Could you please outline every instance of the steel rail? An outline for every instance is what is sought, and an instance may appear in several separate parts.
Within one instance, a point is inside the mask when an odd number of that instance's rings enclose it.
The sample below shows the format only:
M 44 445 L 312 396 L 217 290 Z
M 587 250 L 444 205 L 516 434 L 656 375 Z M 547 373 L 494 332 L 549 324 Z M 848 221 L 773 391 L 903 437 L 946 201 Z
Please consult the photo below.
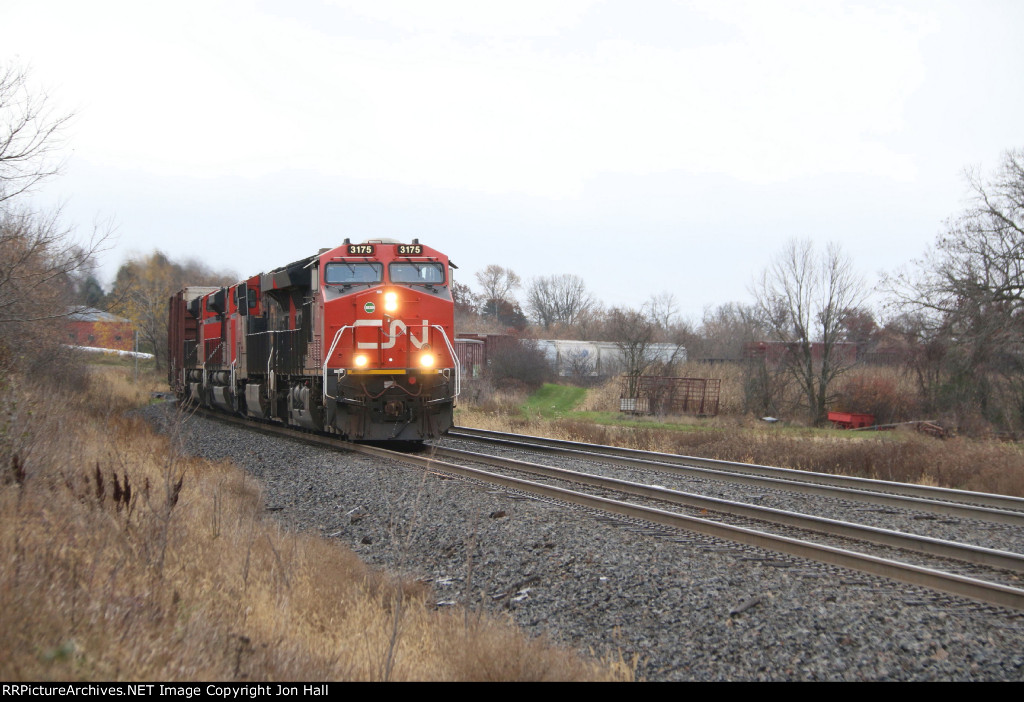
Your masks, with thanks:
M 435 455 L 457 458 L 546 477 L 564 480 L 686 506 L 790 526 L 832 536 L 851 538 L 891 547 L 1018 572 L 1024 572 L 1024 555 L 1017 553 L 864 525 L 790 511 L 690 493 L 677 490 L 532 463 L 521 460 L 476 453 L 453 448 L 435 447 Z
M 695 457 L 683 456 L 600 445 L 456 427 L 447 436 L 598 460 L 623 466 L 655 469 L 682 475 L 792 491 L 942 514 L 952 516 L 1020 526 L 1024 526 L 1024 499 L 1015 497 L 819 473 Z
M 884 558 L 709 520 L 578 492 L 567 489 L 499 475 L 422 456 L 398 453 L 375 447 L 358 445 L 351 448 L 361 453 L 415 464 L 430 470 L 449 472 L 575 504 L 749 545 L 884 577 L 992 604 L 1024 610 L 1024 590 L 1004 585 Z
M 668 511 L 610 499 L 449 463 L 429 456 L 402 453 L 363 444 L 354 444 L 335 437 L 299 431 L 282 425 L 262 423 L 257 425 L 239 417 L 203 411 L 201 415 L 231 424 L 333 449 L 342 449 L 418 466 L 430 471 L 450 473 L 582 506 L 743 544 L 871 574 L 991 604 L 1024 610 L 1024 589 L 1018 588 L 852 551 Z

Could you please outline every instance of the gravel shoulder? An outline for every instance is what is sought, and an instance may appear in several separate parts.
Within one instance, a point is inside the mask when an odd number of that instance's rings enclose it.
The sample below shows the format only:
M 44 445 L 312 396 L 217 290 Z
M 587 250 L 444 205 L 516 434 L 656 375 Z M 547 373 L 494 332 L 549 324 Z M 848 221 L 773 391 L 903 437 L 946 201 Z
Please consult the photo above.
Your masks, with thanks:
M 432 583 L 437 606 L 461 605 L 511 616 L 524 629 L 586 652 L 636 659 L 639 678 L 653 680 L 1024 680 L 1024 614 L 940 594 L 875 577 L 711 539 L 618 520 L 432 474 L 402 465 L 271 437 L 194 417 L 184 426 L 182 451 L 214 460 L 228 459 L 260 480 L 267 509 L 289 528 L 321 534 L 353 549 L 365 562 Z M 174 420 L 173 406 L 163 403 L 141 411 L 158 426 Z

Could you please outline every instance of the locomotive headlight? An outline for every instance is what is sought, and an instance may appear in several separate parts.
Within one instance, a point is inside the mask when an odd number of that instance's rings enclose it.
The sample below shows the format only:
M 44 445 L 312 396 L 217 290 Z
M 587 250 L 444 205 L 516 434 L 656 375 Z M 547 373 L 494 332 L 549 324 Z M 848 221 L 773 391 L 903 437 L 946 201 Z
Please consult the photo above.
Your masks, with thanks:
M 395 312 L 398 308 L 398 297 L 396 292 L 390 291 L 384 294 L 384 309 L 388 312 Z
M 368 357 L 364 354 L 360 354 L 354 357 L 354 362 L 357 367 L 362 368 L 366 367 L 368 363 Z
M 420 357 L 420 365 L 424 368 L 432 368 L 435 363 L 435 358 L 433 354 L 429 352 L 425 352 Z

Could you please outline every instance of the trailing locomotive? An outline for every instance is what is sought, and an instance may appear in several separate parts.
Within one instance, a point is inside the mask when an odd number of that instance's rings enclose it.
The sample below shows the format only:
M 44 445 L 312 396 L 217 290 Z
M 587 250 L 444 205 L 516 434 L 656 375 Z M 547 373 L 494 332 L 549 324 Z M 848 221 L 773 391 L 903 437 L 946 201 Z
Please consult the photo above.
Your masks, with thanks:
M 409 244 L 383 239 L 354 244 L 346 239 L 343 245 L 224 288 L 188 287 L 171 296 L 169 307 L 169 383 L 179 400 L 314 430 L 332 432 L 354 440 L 419 441 L 440 436 L 450 428 L 461 376 L 454 348 L 453 308 L 447 257 L 415 239 Z

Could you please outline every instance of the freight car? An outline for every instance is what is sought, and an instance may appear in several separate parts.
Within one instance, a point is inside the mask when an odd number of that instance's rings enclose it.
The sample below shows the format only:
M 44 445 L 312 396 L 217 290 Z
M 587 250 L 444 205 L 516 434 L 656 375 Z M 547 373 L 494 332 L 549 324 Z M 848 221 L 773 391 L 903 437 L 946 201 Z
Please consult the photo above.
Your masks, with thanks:
M 417 441 L 439 437 L 450 428 L 460 381 L 459 362 L 454 350 L 453 302 L 450 290 L 450 264 L 446 256 L 414 239 L 408 244 L 383 238 L 354 244 L 347 239 L 342 245 L 224 288 L 188 287 L 171 296 L 169 307 L 169 385 L 180 401 L 319 431 L 339 434 L 352 440 Z

